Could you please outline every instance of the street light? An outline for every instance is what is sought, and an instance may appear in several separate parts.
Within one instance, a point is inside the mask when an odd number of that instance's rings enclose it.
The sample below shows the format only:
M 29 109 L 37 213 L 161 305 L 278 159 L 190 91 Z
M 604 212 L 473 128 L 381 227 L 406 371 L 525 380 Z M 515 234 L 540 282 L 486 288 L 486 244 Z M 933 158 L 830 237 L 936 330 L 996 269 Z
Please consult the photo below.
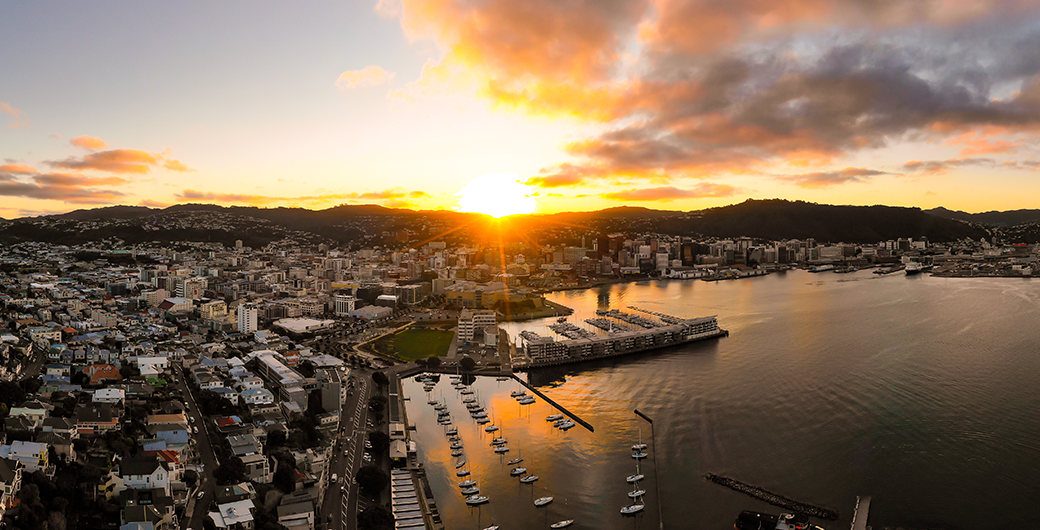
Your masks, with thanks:
M 659 482 L 659 469 L 656 463 L 656 455 L 657 451 L 652 419 L 635 408 L 634 413 L 649 423 L 651 431 L 651 442 L 653 446 L 653 456 L 655 472 L 655 483 L 657 494 L 657 502 L 659 514 L 659 526 L 660 530 L 664 529 L 661 505 L 661 492 Z

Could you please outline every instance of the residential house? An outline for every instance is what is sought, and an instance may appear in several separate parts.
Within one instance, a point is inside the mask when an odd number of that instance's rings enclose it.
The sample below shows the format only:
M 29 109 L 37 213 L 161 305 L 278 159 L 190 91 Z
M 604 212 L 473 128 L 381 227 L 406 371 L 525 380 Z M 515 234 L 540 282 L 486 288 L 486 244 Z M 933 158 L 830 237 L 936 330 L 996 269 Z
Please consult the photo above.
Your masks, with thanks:
M 102 385 L 108 382 L 118 382 L 123 378 L 116 367 L 110 364 L 92 364 L 85 367 L 83 370 L 89 377 L 91 385 L 98 386 Z
M 168 496 L 170 491 L 169 469 L 165 463 L 152 456 L 143 455 L 138 457 L 121 460 L 119 464 L 120 474 L 124 481 L 126 487 L 132 489 L 151 489 L 155 488 L 162 489 Z
M 92 401 L 95 403 L 106 403 L 118 405 L 124 401 L 125 397 L 125 390 L 118 388 L 104 388 L 94 391 Z
M 250 530 L 254 527 L 253 512 L 256 508 L 252 500 L 241 500 L 217 505 L 217 511 L 207 513 L 218 529 L 239 530 Z
M 17 503 L 17 495 L 21 487 L 21 479 L 22 469 L 17 461 L 9 459 L 0 459 L 0 521 L 2 521 L 8 509 L 14 507 Z
M 106 403 L 96 404 L 79 405 L 74 416 L 76 422 L 76 426 L 81 434 L 90 434 L 102 432 L 119 428 L 118 416 L 110 405 Z
M 49 453 L 47 443 L 21 441 L 17 440 L 10 444 L 0 446 L 0 459 L 9 459 L 19 462 L 26 472 L 32 473 L 38 470 L 42 470 L 47 471 L 49 464 Z
M 49 413 L 47 409 L 40 401 L 26 401 L 19 405 L 10 409 L 9 414 L 10 417 L 20 417 L 24 418 L 32 424 L 34 428 L 38 428 Z

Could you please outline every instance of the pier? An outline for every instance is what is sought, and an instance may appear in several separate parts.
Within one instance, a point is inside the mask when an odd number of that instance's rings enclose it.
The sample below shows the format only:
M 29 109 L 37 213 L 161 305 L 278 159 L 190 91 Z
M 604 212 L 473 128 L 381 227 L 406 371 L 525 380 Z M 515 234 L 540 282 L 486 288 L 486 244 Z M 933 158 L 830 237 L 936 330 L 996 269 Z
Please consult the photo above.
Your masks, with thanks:
M 868 530 L 867 523 L 871 501 L 871 497 L 868 496 L 864 497 L 857 496 L 857 504 L 853 516 L 851 530 Z
M 515 374 L 511 374 L 511 377 L 523 386 L 560 411 L 575 422 L 591 432 L 595 432 L 593 426 L 547 396 L 546 395 L 518 377 Z

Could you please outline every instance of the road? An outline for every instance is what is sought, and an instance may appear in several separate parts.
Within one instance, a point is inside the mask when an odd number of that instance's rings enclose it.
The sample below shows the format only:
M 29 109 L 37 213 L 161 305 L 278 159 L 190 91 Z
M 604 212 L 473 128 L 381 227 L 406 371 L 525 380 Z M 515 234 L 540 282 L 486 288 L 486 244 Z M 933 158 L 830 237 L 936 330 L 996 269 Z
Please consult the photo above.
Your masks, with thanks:
M 215 457 L 210 447 L 210 434 L 207 428 L 209 424 L 199 409 L 185 381 L 185 373 L 182 369 L 177 378 L 177 387 L 185 397 L 186 414 L 195 420 L 188 425 L 200 427 L 198 434 L 192 434 L 196 441 L 197 453 L 203 465 L 203 471 L 200 475 L 201 489 L 205 494 L 201 500 L 194 496 L 189 498 L 185 513 L 188 523 L 182 523 L 182 528 L 201 530 L 203 526 L 203 519 L 208 511 L 208 507 L 213 500 L 216 483 L 213 477 L 217 464 Z
M 354 530 L 356 526 L 356 515 L 358 511 L 358 488 L 352 481 L 362 463 L 363 445 L 367 432 L 366 427 L 370 389 L 373 384 L 366 373 L 355 372 L 358 383 L 354 391 L 345 400 L 341 414 L 341 431 L 330 465 L 330 472 L 338 475 L 340 483 L 348 489 L 345 497 L 340 486 L 332 485 L 327 489 L 318 520 L 322 523 L 331 520 L 327 527 L 316 524 L 316 528 L 330 530 Z

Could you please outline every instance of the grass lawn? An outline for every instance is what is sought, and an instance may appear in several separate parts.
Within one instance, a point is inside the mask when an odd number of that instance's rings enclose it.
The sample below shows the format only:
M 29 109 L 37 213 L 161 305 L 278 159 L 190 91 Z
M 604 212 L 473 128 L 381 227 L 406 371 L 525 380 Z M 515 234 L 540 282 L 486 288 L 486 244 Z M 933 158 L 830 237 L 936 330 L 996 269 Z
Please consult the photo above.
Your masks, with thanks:
M 436 329 L 424 328 L 412 328 L 395 335 L 394 349 L 401 358 L 410 361 L 425 357 L 436 356 L 443 357 L 447 352 L 454 336 L 453 332 Z

